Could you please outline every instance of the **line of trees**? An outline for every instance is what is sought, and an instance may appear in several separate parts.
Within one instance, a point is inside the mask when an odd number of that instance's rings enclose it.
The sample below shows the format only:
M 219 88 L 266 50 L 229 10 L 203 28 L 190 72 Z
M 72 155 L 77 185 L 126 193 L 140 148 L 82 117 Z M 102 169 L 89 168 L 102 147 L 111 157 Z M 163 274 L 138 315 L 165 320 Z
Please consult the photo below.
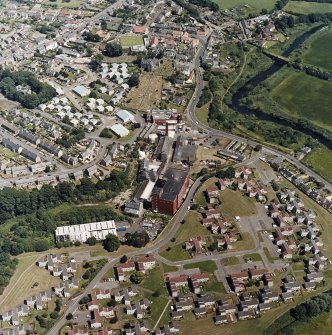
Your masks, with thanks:
M 205 8 L 209 8 L 210 10 L 215 12 L 219 11 L 219 5 L 216 3 L 210 0 L 189 0 L 189 4 L 190 3 L 197 6 Z
M 31 109 L 36 108 L 39 104 L 44 103 L 52 99 L 56 94 L 56 90 L 48 84 L 40 82 L 35 75 L 29 72 L 25 71 L 18 71 L 0 70 L 0 90 L 3 95 L 7 98 L 11 100 L 19 102 L 23 107 Z M 26 86 L 31 89 L 31 93 L 24 93 L 17 90 L 18 85 Z

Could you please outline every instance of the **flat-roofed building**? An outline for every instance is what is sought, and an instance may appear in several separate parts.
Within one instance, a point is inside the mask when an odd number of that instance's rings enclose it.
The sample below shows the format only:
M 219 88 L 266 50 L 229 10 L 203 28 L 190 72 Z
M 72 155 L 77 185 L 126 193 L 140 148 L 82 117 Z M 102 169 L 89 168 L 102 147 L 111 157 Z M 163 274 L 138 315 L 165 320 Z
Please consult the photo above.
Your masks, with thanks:
M 75 242 L 75 241 L 79 241 L 83 243 L 90 237 L 94 237 L 98 240 L 104 240 L 108 234 L 112 234 L 117 236 L 117 233 L 115 223 L 113 220 L 108 221 L 96 222 L 78 225 L 65 226 L 57 227 L 55 233 L 55 237 L 57 242 L 62 242 L 67 240 Z

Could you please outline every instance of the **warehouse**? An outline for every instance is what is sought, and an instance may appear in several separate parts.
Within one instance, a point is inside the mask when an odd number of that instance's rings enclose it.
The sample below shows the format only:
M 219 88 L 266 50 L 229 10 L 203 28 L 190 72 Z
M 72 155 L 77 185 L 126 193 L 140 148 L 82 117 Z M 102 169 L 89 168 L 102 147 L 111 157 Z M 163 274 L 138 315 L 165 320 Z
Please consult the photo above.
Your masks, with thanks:
M 111 221 L 96 222 L 78 225 L 65 226 L 57 227 L 55 234 L 56 242 L 62 242 L 68 240 L 73 242 L 78 241 L 83 243 L 86 242 L 89 237 L 94 237 L 98 240 L 105 240 L 106 236 L 110 234 L 117 235 L 115 223 L 112 219 Z

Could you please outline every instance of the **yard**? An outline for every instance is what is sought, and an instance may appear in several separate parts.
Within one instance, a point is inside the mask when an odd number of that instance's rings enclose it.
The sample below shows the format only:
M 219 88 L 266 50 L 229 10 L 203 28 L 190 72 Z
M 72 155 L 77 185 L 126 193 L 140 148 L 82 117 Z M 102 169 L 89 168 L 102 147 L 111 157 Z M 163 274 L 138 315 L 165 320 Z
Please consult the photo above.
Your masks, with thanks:
M 331 182 L 332 182 L 332 168 L 331 170 L 332 162 L 332 152 L 326 148 L 324 147 L 318 147 L 320 148 L 316 148 L 310 153 L 305 157 L 304 162 L 307 166 L 311 167 L 321 175 Z
M 141 74 L 139 86 L 132 89 L 129 94 L 126 102 L 124 106 L 132 109 L 136 109 L 142 111 L 146 111 L 154 108 L 158 108 L 161 99 L 162 83 L 162 77 L 153 75 L 145 74 Z
M 303 1 L 289 1 L 287 5 L 286 5 L 284 9 L 285 11 L 294 13 L 299 14 L 323 13 L 332 12 L 332 4 L 328 3 L 309 2 Z
M 136 45 L 143 45 L 143 38 L 140 36 L 135 35 L 131 36 L 123 36 L 120 38 L 120 42 L 123 47 L 130 47 Z

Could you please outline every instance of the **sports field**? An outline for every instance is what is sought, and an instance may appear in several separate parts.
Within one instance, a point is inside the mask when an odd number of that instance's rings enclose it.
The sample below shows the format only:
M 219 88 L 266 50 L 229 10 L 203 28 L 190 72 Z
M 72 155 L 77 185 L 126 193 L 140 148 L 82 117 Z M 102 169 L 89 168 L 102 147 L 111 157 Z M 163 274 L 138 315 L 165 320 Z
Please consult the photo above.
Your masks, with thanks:
M 332 83 L 324 80 L 322 80 L 288 68 L 283 68 L 271 78 L 269 80 L 269 85 L 272 89 L 270 95 L 273 101 L 279 105 L 283 113 L 292 117 L 300 117 L 309 121 L 322 128 L 332 131 L 332 115 L 331 111 L 332 99 Z
M 332 29 L 324 29 L 311 38 L 310 43 L 307 50 L 303 56 L 303 62 L 319 67 L 326 70 L 331 71 L 332 69 Z
M 143 45 L 143 40 L 141 36 L 136 36 L 137 35 L 133 36 L 125 36 L 121 37 L 120 41 L 122 46 L 127 47 L 133 46 L 136 45 Z
M 247 5 L 251 7 L 255 8 L 259 10 L 263 9 L 267 9 L 270 10 L 274 8 L 276 1 L 274 0 L 212 0 L 219 5 L 220 9 L 228 9 L 240 6 Z
M 332 12 L 332 4 L 328 3 L 309 2 L 303 1 L 289 1 L 287 5 L 285 6 L 284 10 L 288 12 L 292 12 L 298 14 L 302 14 L 321 13 L 325 13 Z

